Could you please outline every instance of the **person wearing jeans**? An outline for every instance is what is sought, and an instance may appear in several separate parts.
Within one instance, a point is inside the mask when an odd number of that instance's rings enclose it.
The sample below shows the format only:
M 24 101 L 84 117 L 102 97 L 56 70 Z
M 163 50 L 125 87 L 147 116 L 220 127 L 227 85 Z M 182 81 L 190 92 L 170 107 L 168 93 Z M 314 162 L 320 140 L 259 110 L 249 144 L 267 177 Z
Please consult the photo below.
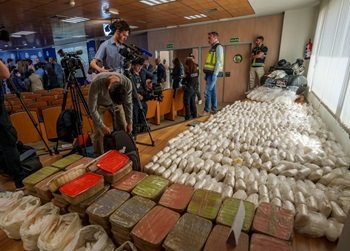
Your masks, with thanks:
M 206 85 L 204 93 L 205 101 L 204 111 L 199 115 L 204 116 L 210 115 L 210 113 L 215 114 L 217 111 L 217 104 L 216 87 L 217 77 L 223 77 L 223 61 L 224 59 L 223 48 L 218 39 L 218 33 L 214 31 L 208 33 L 208 43 L 212 46 L 207 56 L 203 71 L 205 73 L 205 77 Z

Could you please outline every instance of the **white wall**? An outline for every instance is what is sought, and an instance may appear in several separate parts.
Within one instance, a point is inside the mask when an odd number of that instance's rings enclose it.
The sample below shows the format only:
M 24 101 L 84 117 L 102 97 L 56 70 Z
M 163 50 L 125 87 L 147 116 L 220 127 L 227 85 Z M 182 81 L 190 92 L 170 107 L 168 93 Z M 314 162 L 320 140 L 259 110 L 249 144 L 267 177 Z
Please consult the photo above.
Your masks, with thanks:
M 285 12 L 284 17 L 280 51 L 279 55 L 279 59 L 285 59 L 289 62 L 293 63 L 299 58 L 304 58 L 304 52 L 306 43 L 311 39 L 313 41 L 317 20 L 319 9 L 318 5 L 315 6 L 287 11 Z M 305 60 L 305 67 L 308 68 L 308 62 L 309 61 Z

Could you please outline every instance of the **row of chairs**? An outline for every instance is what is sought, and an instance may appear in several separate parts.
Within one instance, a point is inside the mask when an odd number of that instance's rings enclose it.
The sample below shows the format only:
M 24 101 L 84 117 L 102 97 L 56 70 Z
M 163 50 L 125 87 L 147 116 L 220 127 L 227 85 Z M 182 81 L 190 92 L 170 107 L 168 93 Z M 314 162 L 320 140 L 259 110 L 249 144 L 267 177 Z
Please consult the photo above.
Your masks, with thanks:
M 175 120 L 176 116 L 184 116 L 184 111 L 183 98 L 184 92 L 182 87 L 176 90 L 175 98 L 173 89 L 168 89 L 163 91 L 163 101 L 161 102 L 155 100 L 147 101 L 148 106 L 148 110 L 146 117 L 153 124 L 159 125 L 162 117 L 169 120 Z M 41 110 L 41 120 L 38 111 L 32 110 L 30 113 L 34 119 L 44 137 L 44 140 L 48 140 L 52 141 L 57 140 L 56 125 L 57 120 L 61 112 L 61 106 L 53 106 L 51 107 L 46 107 Z M 10 115 L 11 120 L 18 133 L 18 138 L 24 143 L 33 143 L 41 140 L 40 136 L 37 132 L 35 127 L 25 111 L 21 111 Z M 92 120 L 85 114 L 83 114 L 83 132 L 85 133 L 92 132 L 93 128 Z M 112 127 L 112 118 L 111 114 L 107 112 L 104 116 L 104 122 L 107 126 Z

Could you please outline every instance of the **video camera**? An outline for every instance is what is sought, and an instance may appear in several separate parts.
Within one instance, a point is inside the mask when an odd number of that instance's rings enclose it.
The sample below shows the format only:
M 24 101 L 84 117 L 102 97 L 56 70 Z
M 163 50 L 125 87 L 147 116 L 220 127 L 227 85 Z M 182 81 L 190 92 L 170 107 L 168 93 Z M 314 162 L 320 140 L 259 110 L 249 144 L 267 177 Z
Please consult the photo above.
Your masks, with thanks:
M 124 68 L 128 68 L 130 63 L 137 60 L 141 60 L 143 61 L 142 55 L 145 54 L 151 57 L 152 57 L 152 54 L 146 50 L 142 48 L 140 48 L 134 45 L 126 45 L 124 42 L 122 47 L 119 52 L 126 60 L 124 66 Z M 163 102 L 162 87 L 160 83 L 152 83 L 152 89 L 148 90 L 146 90 L 146 92 L 140 95 L 143 95 L 146 101 L 149 100 L 158 100 L 159 102 Z
M 74 71 L 78 69 L 79 69 L 83 70 L 83 66 L 78 55 L 82 55 L 84 51 L 80 50 L 73 52 L 66 53 L 61 49 L 56 52 L 63 58 L 61 61 L 61 65 L 65 70 L 70 71 Z
M 148 89 L 143 96 L 144 96 L 145 101 L 152 100 L 156 100 L 160 102 L 162 102 L 164 97 L 162 94 L 163 90 L 161 84 L 159 83 L 152 83 L 152 89 Z

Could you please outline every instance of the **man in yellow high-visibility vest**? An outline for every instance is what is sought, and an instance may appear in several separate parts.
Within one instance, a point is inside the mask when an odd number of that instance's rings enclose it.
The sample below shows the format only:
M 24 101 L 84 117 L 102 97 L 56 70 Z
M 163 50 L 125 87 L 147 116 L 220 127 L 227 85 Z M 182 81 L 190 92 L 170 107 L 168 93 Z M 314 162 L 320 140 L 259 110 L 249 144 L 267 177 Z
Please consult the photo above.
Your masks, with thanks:
M 199 115 L 204 116 L 211 114 L 209 113 L 215 114 L 217 111 L 217 104 L 216 87 L 217 77 L 223 77 L 223 65 L 224 57 L 223 48 L 218 39 L 218 33 L 214 31 L 208 33 L 208 43 L 212 46 L 207 56 L 203 71 L 205 73 L 205 77 L 206 85 L 204 93 L 205 98 L 205 102 L 204 111 Z

